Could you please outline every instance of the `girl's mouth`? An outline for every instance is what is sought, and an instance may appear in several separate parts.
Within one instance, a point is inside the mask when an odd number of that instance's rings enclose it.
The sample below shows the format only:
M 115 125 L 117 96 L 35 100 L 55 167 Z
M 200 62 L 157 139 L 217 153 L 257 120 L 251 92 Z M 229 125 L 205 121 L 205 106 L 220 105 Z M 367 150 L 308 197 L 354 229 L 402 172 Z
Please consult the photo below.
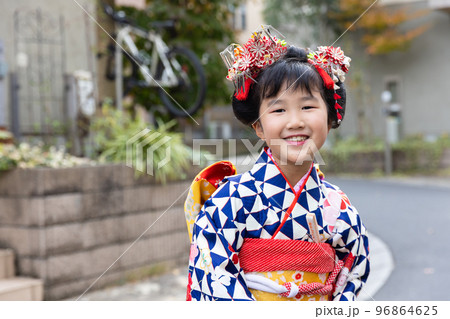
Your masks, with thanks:
M 301 136 L 292 136 L 285 138 L 286 142 L 291 145 L 300 145 L 304 144 L 304 142 L 310 137 L 306 136 L 303 136 L 303 135 Z

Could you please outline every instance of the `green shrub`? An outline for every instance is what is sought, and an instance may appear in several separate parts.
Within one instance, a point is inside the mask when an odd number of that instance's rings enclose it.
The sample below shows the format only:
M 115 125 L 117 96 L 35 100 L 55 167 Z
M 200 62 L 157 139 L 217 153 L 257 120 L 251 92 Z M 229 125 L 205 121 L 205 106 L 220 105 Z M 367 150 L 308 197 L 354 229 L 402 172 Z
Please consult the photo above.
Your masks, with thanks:
M 175 120 L 165 123 L 159 121 L 157 127 L 150 126 L 139 118 L 133 119 L 131 115 L 127 112 L 117 110 L 105 104 L 102 109 L 102 114 L 93 121 L 91 128 L 94 134 L 94 143 L 99 162 L 106 162 L 123 163 L 132 162 L 135 169 L 136 175 L 140 175 L 147 171 L 148 163 L 154 170 L 149 174 L 154 174 L 155 180 L 166 184 L 167 180 L 185 178 L 185 173 L 190 167 L 190 159 L 192 155 L 192 149 L 183 142 L 182 133 L 170 131 L 176 124 Z M 142 152 L 138 153 L 130 146 L 131 140 L 136 137 L 131 145 L 142 144 Z M 152 147 L 154 148 L 151 152 L 152 159 L 147 153 Z M 159 145 L 160 143 L 161 147 L 154 147 Z

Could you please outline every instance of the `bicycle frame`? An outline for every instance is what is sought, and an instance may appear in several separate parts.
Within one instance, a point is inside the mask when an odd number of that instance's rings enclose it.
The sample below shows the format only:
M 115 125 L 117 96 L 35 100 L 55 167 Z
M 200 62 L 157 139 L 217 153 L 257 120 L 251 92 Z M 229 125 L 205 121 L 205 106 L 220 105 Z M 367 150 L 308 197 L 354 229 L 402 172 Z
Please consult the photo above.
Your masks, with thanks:
M 132 59 L 138 64 L 140 72 L 149 86 L 168 87 L 175 87 L 178 83 L 178 79 L 173 69 L 173 67 L 179 71 L 181 68 L 176 61 L 169 61 L 166 54 L 169 52 L 169 48 L 163 40 L 160 34 L 153 31 L 146 31 L 129 25 L 125 25 L 120 28 L 116 38 L 116 44 L 121 53 L 123 48 L 122 44 L 125 44 L 127 51 L 125 54 L 129 54 Z M 131 35 L 132 34 L 150 41 L 152 45 L 151 62 L 150 67 L 146 64 L 142 63 L 139 58 L 139 51 Z M 156 81 L 156 74 L 159 59 L 163 63 L 164 69 L 160 79 Z

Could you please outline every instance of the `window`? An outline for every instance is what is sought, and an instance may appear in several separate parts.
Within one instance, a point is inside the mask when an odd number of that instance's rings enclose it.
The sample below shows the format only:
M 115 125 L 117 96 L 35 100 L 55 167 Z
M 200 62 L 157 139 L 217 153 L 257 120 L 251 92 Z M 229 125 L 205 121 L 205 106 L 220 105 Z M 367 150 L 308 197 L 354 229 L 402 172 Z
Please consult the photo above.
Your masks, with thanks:
M 399 85 L 398 80 L 388 80 L 386 83 L 386 89 L 390 92 L 392 96 L 391 103 L 399 103 Z
M 234 30 L 244 30 L 246 29 L 247 19 L 246 14 L 247 14 L 246 10 L 246 6 L 247 5 L 243 4 L 237 7 L 236 7 L 232 10 L 233 12 L 232 25 Z

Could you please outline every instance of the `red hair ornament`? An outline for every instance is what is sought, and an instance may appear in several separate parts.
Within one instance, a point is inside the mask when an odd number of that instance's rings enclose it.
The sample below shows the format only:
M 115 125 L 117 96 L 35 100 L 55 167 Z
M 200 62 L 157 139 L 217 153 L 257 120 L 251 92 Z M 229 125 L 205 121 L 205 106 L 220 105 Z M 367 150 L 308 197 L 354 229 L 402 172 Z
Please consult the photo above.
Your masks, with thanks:
M 266 26 L 262 25 L 261 28 L 254 32 L 246 43 L 242 47 L 238 44 L 232 44 L 220 53 L 221 57 L 228 68 L 228 74 L 226 78 L 233 82 L 236 91 L 235 96 L 237 99 L 242 101 L 247 99 L 252 82 L 256 82 L 254 79 L 262 69 L 279 59 L 286 50 L 287 46 L 283 36 L 275 29 L 271 26 Z
M 343 54 L 345 53 L 339 47 L 337 48 L 330 46 L 320 46 L 317 51 L 310 51 L 308 55 L 308 62 L 314 66 L 324 82 L 326 88 L 334 90 L 335 108 L 338 120 L 338 125 L 342 119 L 342 114 L 338 111 L 344 109 L 337 101 L 342 98 L 335 92 L 340 87 L 336 84 L 339 82 L 343 83 L 345 80 L 345 75 L 349 69 L 351 59 Z

